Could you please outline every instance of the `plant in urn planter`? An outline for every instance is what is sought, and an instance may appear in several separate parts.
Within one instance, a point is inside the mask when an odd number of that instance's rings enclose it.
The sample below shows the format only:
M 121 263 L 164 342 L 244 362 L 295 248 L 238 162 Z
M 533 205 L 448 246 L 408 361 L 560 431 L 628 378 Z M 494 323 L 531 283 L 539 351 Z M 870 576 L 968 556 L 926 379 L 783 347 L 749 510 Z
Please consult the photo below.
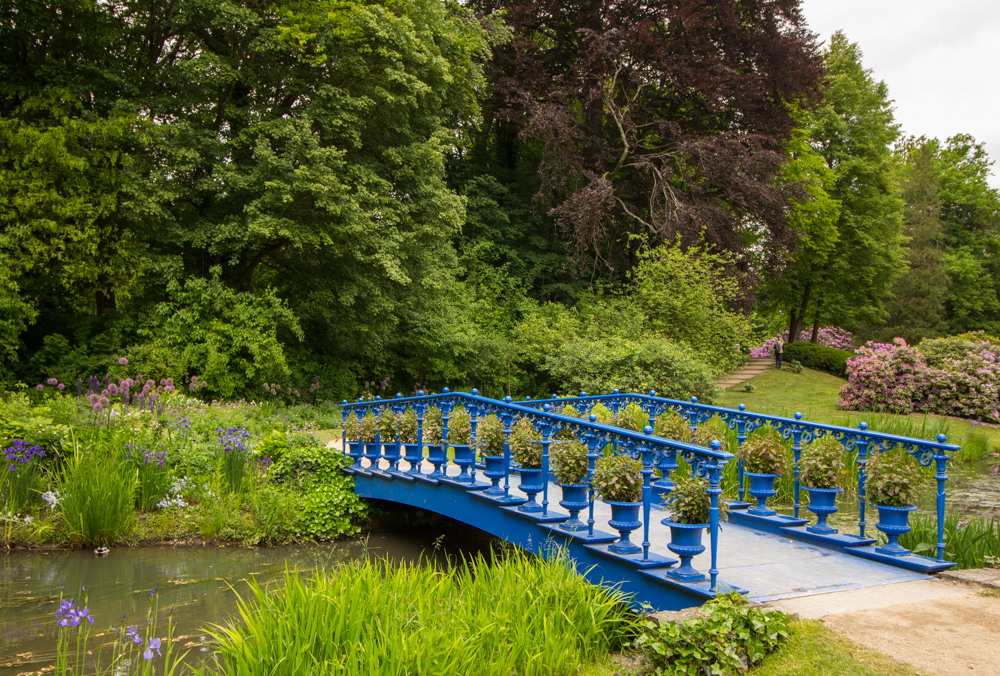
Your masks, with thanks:
M 377 420 L 377 425 L 379 436 L 379 442 L 382 447 L 382 456 L 389 462 L 388 471 L 394 471 L 397 469 L 397 465 L 400 455 L 399 444 L 397 440 L 399 419 L 398 415 L 389 409 L 385 409 Z M 375 460 L 374 467 L 378 467 L 378 459 Z
M 784 445 L 777 434 L 769 431 L 762 430 L 757 432 L 741 446 L 739 457 L 743 464 L 745 477 L 750 479 L 749 494 L 758 500 L 758 504 L 749 509 L 749 513 L 759 516 L 772 516 L 777 513 L 766 505 L 767 500 L 778 493 L 774 490 L 775 479 L 783 474 L 787 465 L 787 458 Z
M 363 456 L 363 445 L 360 439 L 361 433 L 359 420 L 353 411 L 350 411 L 344 424 L 344 431 L 347 444 L 348 455 L 353 459 L 352 469 L 361 469 L 361 460 Z
M 509 444 L 513 459 L 520 465 L 520 490 L 528 496 L 528 501 L 517 508 L 525 512 L 535 512 L 542 511 L 543 507 L 536 501 L 535 496 L 543 490 L 542 464 L 543 454 L 541 443 L 535 438 L 537 434 L 532 423 L 526 419 L 519 419 L 513 428 L 509 440 Z
M 836 504 L 836 496 L 844 490 L 836 486 L 844 468 L 843 456 L 844 450 L 839 441 L 829 437 L 821 437 L 803 449 L 800 461 L 800 480 L 809 492 L 809 503 L 807 508 L 817 516 L 817 523 L 806 528 L 810 532 L 825 535 L 835 534 L 839 531 L 827 524 L 828 517 L 838 511 Z
M 424 414 L 423 431 L 423 441 L 428 449 L 428 461 L 434 466 L 434 470 L 428 477 L 433 478 L 439 478 L 445 475 L 441 467 L 447 463 L 447 457 L 443 445 L 443 418 L 440 410 L 436 407 L 430 405 Z
M 399 415 L 397 422 L 397 430 L 399 441 L 403 449 L 403 459 L 407 461 L 409 465 L 408 474 L 419 474 L 422 457 L 422 450 L 419 444 L 418 434 L 419 430 L 416 412 L 411 408 Z
M 491 414 L 484 417 L 477 425 L 476 451 L 485 464 L 485 470 L 483 474 L 492 481 L 492 486 L 484 491 L 485 495 L 499 496 L 504 494 L 504 490 L 499 485 L 506 473 L 504 451 L 504 441 L 503 424 L 496 414 Z
M 631 532 L 643 525 L 638 515 L 642 505 L 643 478 L 641 473 L 643 466 L 642 461 L 623 455 L 604 457 L 597 461 L 592 481 L 595 490 L 600 498 L 612 507 L 612 518 L 608 523 L 621 534 L 619 541 L 609 545 L 609 551 L 620 554 L 632 554 L 642 552 L 641 548 L 630 541 L 629 537 Z
M 574 440 L 561 440 L 552 444 L 550 452 L 554 465 L 554 471 L 557 481 L 561 485 L 563 499 L 558 503 L 570 513 L 570 519 L 559 525 L 560 529 L 571 531 L 587 530 L 588 526 L 579 520 L 579 512 L 589 506 L 587 476 L 589 468 L 588 447 Z
M 370 468 L 377 468 L 379 454 L 379 450 L 377 442 L 378 426 L 374 413 L 368 412 L 358 423 L 358 432 L 364 448 L 364 457 L 369 460 Z
M 912 530 L 908 523 L 909 513 L 916 510 L 916 491 L 921 479 L 919 473 L 909 455 L 904 452 L 894 451 L 887 451 L 879 453 L 872 453 L 866 465 L 865 499 L 868 504 L 875 504 L 879 514 L 879 521 L 875 526 L 886 535 L 889 542 L 876 548 L 876 552 L 893 556 L 905 556 L 911 552 L 898 544 L 898 537 Z
M 705 575 L 696 570 L 691 564 L 691 559 L 705 551 L 705 547 L 702 543 L 702 534 L 709 527 L 711 502 L 708 481 L 697 477 L 688 477 L 677 480 L 667 502 L 672 512 L 671 517 L 660 522 L 671 528 L 671 541 L 667 548 L 681 559 L 681 564 L 678 568 L 667 573 L 672 578 L 687 582 L 705 579 Z
M 451 414 L 448 429 L 448 446 L 452 450 L 454 463 L 460 467 L 460 473 L 454 479 L 461 482 L 472 482 L 473 478 L 469 471 L 475 461 L 475 455 L 471 443 L 471 419 L 469 413 L 462 407 L 456 407 Z

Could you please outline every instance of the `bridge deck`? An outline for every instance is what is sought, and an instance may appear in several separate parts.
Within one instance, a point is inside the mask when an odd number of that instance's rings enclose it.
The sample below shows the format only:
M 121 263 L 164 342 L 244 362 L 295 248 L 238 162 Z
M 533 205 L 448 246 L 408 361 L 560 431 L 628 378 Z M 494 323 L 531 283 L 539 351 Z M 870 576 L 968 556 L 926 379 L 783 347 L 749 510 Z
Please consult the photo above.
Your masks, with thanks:
M 749 599 L 760 602 L 925 579 L 925 575 L 829 549 L 814 546 L 732 523 L 725 523 L 719 533 L 719 582 L 748 591 Z M 667 558 L 676 558 L 667 548 L 670 538 L 670 529 L 659 522 L 669 513 L 661 508 L 653 507 L 649 536 L 651 552 Z M 598 500 L 595 504 L 595 529 L 615 533 L 607 524 L 611 516 L 610 506 Z M 554 484 L 549 484 L 549 515 L 569 515 L 557 505 L 562 490 Z M 711 565 L 708 550 L 692 560 L 694 567 L 706 573 Z M 511 496 L 524 497 L 515 487 L 517 476 L 511 478 Z M 642 543 L 643 534 L 641 529 L 632 533 L 632 542 Z M 453 477 L 459 473 L 459 467 L 448 465 L 448 474 Z M 434 467 L 425 462 L 424 472 L 430 473 Z M 382 460 L 380 469 L 387 469 L 388 463 Z M 580 519 L 586 521 L 586 512 L 581 512 Z M 468 520 L 471 525 L 485 526 Z M 366 459 L 362 466 L 369 467 Z

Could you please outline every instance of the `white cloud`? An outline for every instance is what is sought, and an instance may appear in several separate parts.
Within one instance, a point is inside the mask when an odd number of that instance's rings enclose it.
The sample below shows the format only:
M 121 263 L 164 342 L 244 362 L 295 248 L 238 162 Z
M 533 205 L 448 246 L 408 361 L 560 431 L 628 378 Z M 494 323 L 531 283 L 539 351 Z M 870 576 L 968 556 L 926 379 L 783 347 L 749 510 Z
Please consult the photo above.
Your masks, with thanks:
M 952 0 L 946 3 L 926 0 L 802 0 L 803 11 L 810 28 L 826 42 L 835 30 L 842 30 L 850 41 L 858 43 L 863 53 L 863 65 L 872 70 L 875 78 L 886 82 L 895 107 L 895 115 L 906 135 L 946 138 L 959 133 L 968 133 L 983 142 L 992 159 L 1000 160 L 1000 3 L 996 0 Z M 1000 167 L 994 166 L 990 184 L 1000 189 Z

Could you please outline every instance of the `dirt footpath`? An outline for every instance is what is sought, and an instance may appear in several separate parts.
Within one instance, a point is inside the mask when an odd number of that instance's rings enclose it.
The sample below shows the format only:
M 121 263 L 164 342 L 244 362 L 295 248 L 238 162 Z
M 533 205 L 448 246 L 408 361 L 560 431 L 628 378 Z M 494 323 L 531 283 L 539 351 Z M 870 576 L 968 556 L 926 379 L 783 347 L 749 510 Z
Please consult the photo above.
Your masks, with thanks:
M 863 645 L 937 676 L 1000 676 L 1000 596 L 997 591 L 946 580 L 930 579 L 856 590 L 776 601 L 767 605 L 801 617 L 821 620 L 830 628 Z

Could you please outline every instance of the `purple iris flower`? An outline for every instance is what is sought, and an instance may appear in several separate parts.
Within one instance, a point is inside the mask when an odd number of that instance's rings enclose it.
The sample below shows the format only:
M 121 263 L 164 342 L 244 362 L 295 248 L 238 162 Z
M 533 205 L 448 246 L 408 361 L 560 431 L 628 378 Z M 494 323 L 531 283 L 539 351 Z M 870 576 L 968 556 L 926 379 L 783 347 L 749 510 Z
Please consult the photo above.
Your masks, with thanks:
M 144 659 L 148 660 L 152 659 L 154 650 L 157 656 L 161 655 L 159 649 L 161 645 L 161 640 L 158 638 L 154 638 L 149 640 L 149 644 L 143 653 Z
M 134 644 L 142 644 L 142 638 L 138 634 L 136 625 L 130 625 L 127 629 L 125 636 L 126 639 L 131 639 Z

